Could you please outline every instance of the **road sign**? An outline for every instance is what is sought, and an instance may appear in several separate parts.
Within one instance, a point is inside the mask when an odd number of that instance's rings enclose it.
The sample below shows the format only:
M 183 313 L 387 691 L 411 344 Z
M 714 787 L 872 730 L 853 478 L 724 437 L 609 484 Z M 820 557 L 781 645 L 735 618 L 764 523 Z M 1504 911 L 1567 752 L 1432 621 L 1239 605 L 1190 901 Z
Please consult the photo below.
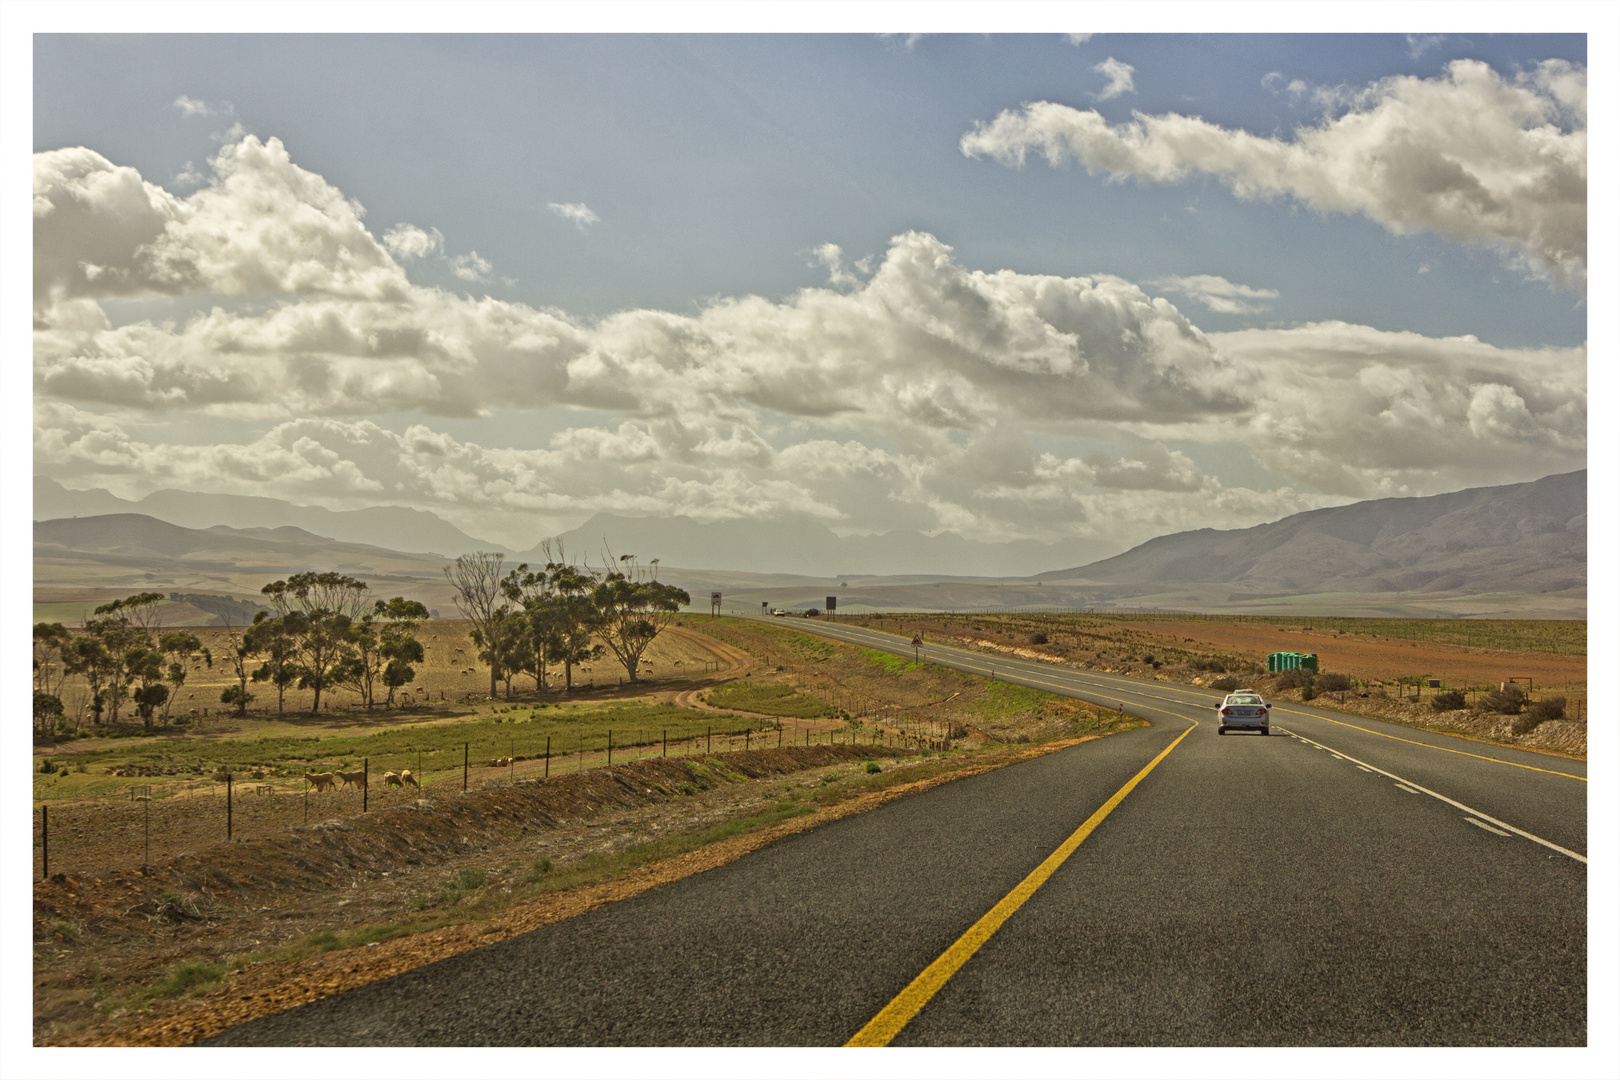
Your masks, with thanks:
M 825 609 L 829 612 L 835 611 L 837 606 L 837 598 L 834 596 L 827 596 L 825 602 Z

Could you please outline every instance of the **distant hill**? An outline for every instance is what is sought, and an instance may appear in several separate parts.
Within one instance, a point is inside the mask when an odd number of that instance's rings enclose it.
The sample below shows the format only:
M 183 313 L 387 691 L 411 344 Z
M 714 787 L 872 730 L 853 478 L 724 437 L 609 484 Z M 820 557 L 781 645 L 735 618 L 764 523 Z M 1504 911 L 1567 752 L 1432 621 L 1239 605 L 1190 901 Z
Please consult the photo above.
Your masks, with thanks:
M 34 554 L 37 580 L 40 561 L 69 561 L 140 569 L 155 574 L 222 573 L 276 577 L 306 569 L 331 570 L 354 575 L 374 574 L 434 577 L 440 574 L 446 560 L 432 555 L 403 553 L 369 545 L 352 544 L 321 537 L 291 526 L 269 529 L 235 529 L 219 525 L 208 529 L 188 529 L 139 514 L 115 514 L 34 522 Z
M 1520 484 L 1473 489 L 1427 497 L 1381 499 L 1296 514 L 1276 522 L 1237 531 L 1197 530 L 1158 537 L 1106 561 L 1035 575 L 1041 582 L 1165 588 L 1219 583 L 1251 596 L 1335 592 L 1553 593 L 1584 589 L 1586 582 L 1586 470 Z
M 454 556 L 478 550 L 496 550 L 499 546 L 470 536 L 430 512 L 395 506 L 372 507 L 349 511 L 334 511 L 314 506 L 303 506 L 273 498 L 162 490 L 133 501 L 120 498 L 103 489 L 72 490 L 45 476 L 34 476 L 33 515 L 34 521 L 128 513 L 143 514 L 187 529 L 205 529 L 218 525 L 241 529 L 292 526 L 318 536 L 353 543 Z
M 953 532 L 929 536 L 912 530 L 843 538 L 815 520 L 698 522 L 688 517 L 633 518 L 599 512 L 584 524 L 558 537 L 571 555 L 583 555 L 598 563 L 606 546 L 615 555 L 634 554 L 644 563 L 655 557 L 664 565 L 700 570 L 721 570 L 762 574 L 792 574 L 822 577 L 888 575 L 977 576 L 1022 576 L 1036 572 L 1062 558 L 1104 553 L 1109 549 L 1080 541 L 1061 545 L 1027 541 L 993 543 L 968 540 Z M 511 556 L 518 561 L 538 561 L 543 557 L 539 547 Z

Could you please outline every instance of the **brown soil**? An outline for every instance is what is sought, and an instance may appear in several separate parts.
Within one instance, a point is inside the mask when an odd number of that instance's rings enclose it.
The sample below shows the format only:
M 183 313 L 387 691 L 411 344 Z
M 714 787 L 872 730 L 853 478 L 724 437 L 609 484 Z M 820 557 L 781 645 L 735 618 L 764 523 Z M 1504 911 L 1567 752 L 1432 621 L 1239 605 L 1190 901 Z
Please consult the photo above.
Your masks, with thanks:
M 923 616 L 885 617 L 865 616 L 852 620 L 890 632 L 921 633 L 925 638 L 986 652 L 1189 685 L 1209 685 L 1217 676 L 1187 663 L 1164 662 L 1172 657 L 1237 659 L 1249 668 L 1239 681 L 1279 700 L 1301 700 L 1300 690 L 1277 690 L 1276 679 L 1263 673 L 1267 654 L 1274 652 L 1317 653 L 1321 670 L 1352 675 L 1358 682 L 1390 684 L 1390 691 L 1375 688 L 1367 697 L 1323 695 L 1314 704 L 1377 717 L 1412 726 L 1527 749 L 1586 757 L 1586 657 L 1417 642 L 1294 626 L 1157 619 L 1150 621 L 1077 620 L 1075 631 L 1054 630 L 1049 616 L 1039 624 L 1053 640 L 1043 645 L 1029 643 L 1031 625 L 1016 616 L 983 616 L 970 619 Z M 1444 687 L 1490 687 L 1511 678 L 1531 678 L 1537 695 L 1565 695 L 1570 719 L 1550 721 L 1523 735 L 1512 734 L 1512 717 L 1472 710 L 1436 713 L 1428 702 L 1429 687 L 1417 699 L 1401 698 L 1396 681 L 1415 677 L 1438 680 Z M 1162 660 L 1158 668 L 1145 660 L 1149 655 Z

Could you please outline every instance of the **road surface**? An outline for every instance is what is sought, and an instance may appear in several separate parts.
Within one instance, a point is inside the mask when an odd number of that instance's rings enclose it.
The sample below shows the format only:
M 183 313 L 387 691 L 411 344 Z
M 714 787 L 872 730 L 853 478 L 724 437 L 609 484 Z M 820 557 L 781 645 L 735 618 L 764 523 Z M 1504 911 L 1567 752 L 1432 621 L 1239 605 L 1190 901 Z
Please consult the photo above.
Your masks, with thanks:
M 923 659 L 1125 709 L 1153 725 L 937 788 L 784 840 L 744 859 L 553 926 L 220 1033 L 212 1045 L 1002 1045 L 1584 1045 L 1586 1041 L 1586 763 L 1459 740 L 1293 704 L 1274 709 L 1272 735 L 1215 733 L 1216 693 L 925 644 Z M 794 627 L 913 656 L 910 639 L 826 622 Z

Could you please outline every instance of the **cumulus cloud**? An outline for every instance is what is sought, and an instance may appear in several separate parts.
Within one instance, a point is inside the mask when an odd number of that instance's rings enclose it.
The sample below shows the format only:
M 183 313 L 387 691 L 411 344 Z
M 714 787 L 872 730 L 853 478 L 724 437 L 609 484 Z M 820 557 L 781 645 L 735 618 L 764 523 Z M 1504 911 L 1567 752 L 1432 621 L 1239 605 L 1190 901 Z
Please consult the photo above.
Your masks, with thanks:
M 234 115 L 234 105 L 228 101 L 211 103 L 192 97 L 181 95 L 172 102 L 171 106 L 187 118 L 198 117 L 230 116 Z
M 478 255 L 475 250 L 450 259 L 451 272 L 457 277 L 468 282 L 486 282 L 493 270 L 492 263 Z
M 1501 349 L 1470 337 L 1434 338 L 1337 322 L 1324 322 L 1291 329 L 1261 329 L 1211 334 L 1211 341 L 1237 365 L 1251 372 L 1255 402 L 1236 433 L 1262 464 L 1304 488 L 1354 498 L 1410 494 L 1498 482 L 1503 475 L 1532 477 L 1584 467 L 1586 444 L 1586 348 Z
M 852 286 L 858 284 L 858 278 L 843 266 L 843 252 L 839 245 L 827 242 L 816 248 L 814 252 L 816 263 L 825 267 L 828 271 L 828 284 L 837 287 Z
M 560 203 L 552 202 L 547 204 L 550 211 L 555 215 L 573 223 L 582 233 L 591 225 L 600 221 L 599 217 L 585 203 Z
M 1156 286 L 1194 299 L 1212 311 L 1225 314 L 1251 314 L 1269 310 L 1269 301 L 1277 299 L 1277 290 L 1258 288 L 1231 282 L 1218 275 L 1169 276 L 1154 282 Z
M 1068 33 L 1063 35 L 1064 40 L 1071 45 L 1078 46 L 1086 43 L 1095 35 L 1091 33 Z
M 402 223 L 396 225 L 384 234 L 383 243 L 396 258 L 411 260 L 442 252 L 444 239 L 442 234 L 436 227 L 426 230 L 410 224 Z
M 1109 56 L 1102 62 L 1094 66 L 1093 70 L 1104 75 L 1109 81 L 1103 90 L 1095 96 L 1101 101 L 1110 100 L 1128 92 L 1135 93 L 1133 77 L 1134 67 Z
M 208 185 L 181 200 L 141 178 L 138 172 L 82 147 L 34 154 L 35 303 L 78 297 L 152 295 L 212 292 L 228 296 L 319 295 L 398 300 L 408 288 L 403 270 L 362 224 L 363 209 L 320 177 L 296 166 L 278 138 L 262 142 L 250 135 L 222 148 L 212 162 Z
M 1566 61 L 1551 60 L 1508 80 L 1480 61 L 1457 60 L 1438 78 L 1390 77 L 1353 95 L 1348 111 L 1278 140 L 1175 114 L 1137 115 L 1132 122 L 1112 126 L 1097 112 L 1043 101 L 1008 110 L 962 136 L 961 152 L 1020 167 L 1032 150 L 1056 165 L 1071 160 L 1115 178 L 1171 184 L 1199 172 L 1221 179 L 1240 199 L 1291 197 L 1317 210 L 1364 215 L 1397 234 L 1429 230 L 1454 241 L 1497 248 L 1562 287 L 1584 283 L 1586 260 L 1586 74 Z
M 633 309 L 595 320 L 408 283 L 394 261 L 443 250 L 438 233 L 402 224 L 373 241 L 344 196 L 278 158 L 280 143 L 245 140 L 210 181 L 211 200 L 179 199 L 85 149 L 36 157 L 36 267 L 49 284 L 34 325 L 35 453 L 39 470 L 79 485 L 249 492 L 338 506 L 392 501 L 434 510 L 480 534 L 593 510 L 700 518 L 815 516 L 849 530 L 957 528 L 977 538 L 1112 536 L 1111 530 L 1249 524 L 1331 499 L 1421 493 L 1581 467 L 1585 451 L 1585 349 L 1500 349 L 1470 338 L 1435 339 L 1341 323 L 1207 335 L 1165 298 L 1112 275 L 1072 277 L 964 269 L 935 236 L 903 233 L 855 279 L 835 244 L 816 249 L 830 283 L 782 298 L 715 298 L 691 313 Z M 537 448 L 484 446 L 435 428 L 434 419 L 561 407 L 580 418 Z M 99 298 L 227 284 L 254 304 L 212 307 L 180 320 L 112 322 Z M 1288 485 L 1269 492 L 1227 486 L 1197 464 L 1199 446 L 1246 454 Z M 1158 283 L 1207 304 L 1260 305 L 1276 293 L 1207 274 Z M 192 414 L 237 418 L 241 441 L 196 446 L 176 434 Z M 295 201 L 306 224 L 266 238 L 248 203 L 262 193 L 273 210 Z M 394 432 L 371 417 L 417 413 L 422 422 Z M 230 209 L 245 217 L 239 236 L 221 239 Z M 184 253 L 190 275 L 162 276 Z

